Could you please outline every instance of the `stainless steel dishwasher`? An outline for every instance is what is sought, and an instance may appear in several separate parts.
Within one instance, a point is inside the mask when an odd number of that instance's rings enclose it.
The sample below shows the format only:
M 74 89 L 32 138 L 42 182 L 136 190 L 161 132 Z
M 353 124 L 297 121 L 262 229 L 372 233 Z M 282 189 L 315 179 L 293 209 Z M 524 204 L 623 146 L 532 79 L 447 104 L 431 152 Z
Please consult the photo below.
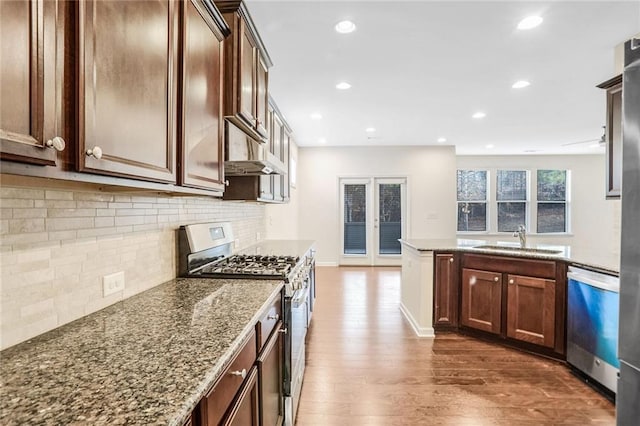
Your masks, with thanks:
M 619 281 L 617 277 L 570 266 L 568 275 L 567 328 L 567 362 L 613 392 L 617 392 L 617 378 L 620 366 L 618 356 L 619 293 Z

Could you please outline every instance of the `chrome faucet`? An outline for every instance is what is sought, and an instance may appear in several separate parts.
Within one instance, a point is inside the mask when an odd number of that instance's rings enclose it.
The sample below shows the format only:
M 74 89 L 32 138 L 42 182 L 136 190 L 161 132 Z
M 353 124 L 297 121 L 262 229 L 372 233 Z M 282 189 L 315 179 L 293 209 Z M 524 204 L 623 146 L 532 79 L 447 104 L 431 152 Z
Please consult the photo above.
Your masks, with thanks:
M 526 246 L 526 229 L 524 225 L 519 225 L 517 231 L 514 231 L 513 236 L 519 238 L 521 248 L 525 248 Z

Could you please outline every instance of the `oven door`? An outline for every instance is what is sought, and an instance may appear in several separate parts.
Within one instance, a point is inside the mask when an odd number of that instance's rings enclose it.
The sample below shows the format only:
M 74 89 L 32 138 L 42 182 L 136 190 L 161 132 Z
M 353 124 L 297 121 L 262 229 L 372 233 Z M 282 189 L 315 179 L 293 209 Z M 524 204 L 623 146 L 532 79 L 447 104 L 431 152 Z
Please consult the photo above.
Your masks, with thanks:
M 295 292 L 292 297 L 291 306 L 291 316 L 292 320 L 290 333 L 291 337 L 291 376 L 290 380 L 292 404 L 292 419 L 294 419 L 297 411 L 297 407 L 301 390 L 305 367 L 305 340 L 307 328 L 308 304 L 308 288 L 304 288 Z

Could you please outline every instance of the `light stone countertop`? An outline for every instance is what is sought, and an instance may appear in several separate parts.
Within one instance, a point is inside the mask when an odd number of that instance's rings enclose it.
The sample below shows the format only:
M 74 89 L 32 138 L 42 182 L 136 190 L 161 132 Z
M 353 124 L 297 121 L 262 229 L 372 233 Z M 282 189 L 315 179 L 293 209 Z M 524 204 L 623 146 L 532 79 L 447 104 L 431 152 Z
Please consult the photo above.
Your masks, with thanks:
M 200 400 L 229 364 L 233 355 L 253 329 L 260 315 L 280 294 L 283 282 L 274 280 L 254 280 L 190 279 L 173 280 L 30 340 L 0 352 L 0 425 L 27 424 L 88 424 L 92 425 L 135 424 L 182 425 Z
M 619 273 L 619 256 L 594 249 L 574 246 L 536 243 L 528 244 L 527 248 L 554 250 L 560 252 L 555 254 L 526 251 L 509 250 L 510 247 L 520 247 L 518 242 L 494 242 L 482 240 L 462 239 L 452 238 L 450 239 L 401 239 L 401 243 L 418 251 L 453 251 L 470 252 L 537 259 L 554 260 L 563 260 L 575 265 L 598 270 L 616 275 Z M 483 245 L 504 246 L 505 250 L 478 248 Z

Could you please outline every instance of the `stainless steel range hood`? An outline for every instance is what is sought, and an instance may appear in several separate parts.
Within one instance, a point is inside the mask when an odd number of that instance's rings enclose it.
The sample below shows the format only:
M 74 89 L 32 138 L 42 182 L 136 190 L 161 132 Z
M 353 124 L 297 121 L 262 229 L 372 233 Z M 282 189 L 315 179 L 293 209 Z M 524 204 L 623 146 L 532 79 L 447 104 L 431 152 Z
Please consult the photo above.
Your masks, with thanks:
M 232 176 L 263 175 L 280 175 L 285 174 L 285 167 L 284 163 L 268 150 L 266 144 L 260 143 L 245 133 L 235 125 L 229 121 L 225 119 L 225 135 L 226 139 L 225 158 L 225 176 Z

